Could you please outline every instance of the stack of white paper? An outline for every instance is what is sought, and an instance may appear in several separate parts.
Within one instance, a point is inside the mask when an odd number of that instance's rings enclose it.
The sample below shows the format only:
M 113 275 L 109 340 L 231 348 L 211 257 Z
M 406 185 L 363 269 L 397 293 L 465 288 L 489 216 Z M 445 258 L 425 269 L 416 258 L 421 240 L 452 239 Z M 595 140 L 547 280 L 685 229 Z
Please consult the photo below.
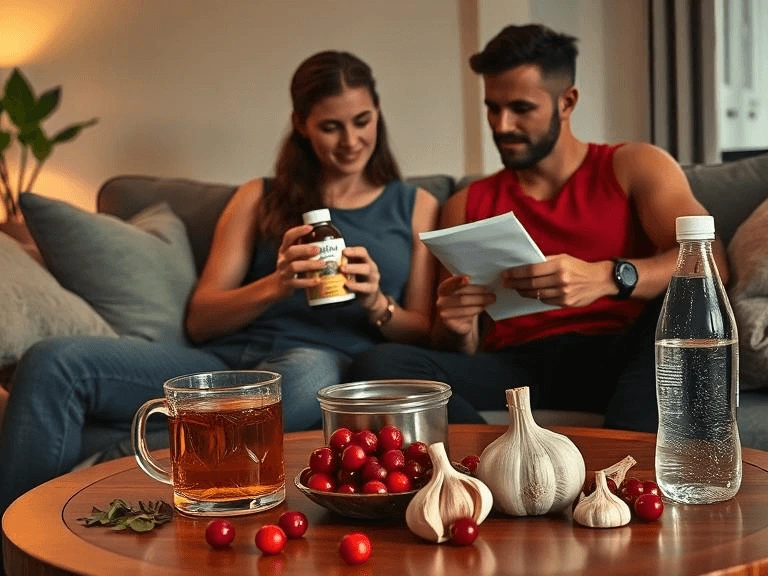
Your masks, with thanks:
M 513 213 L 509 213 L 449 228 L 419 234 L 420 239 L 451 274 L 467 275 L 473 284 L 483 285 L 496 294 L 496 302 L 486 308 L 486 312 L 495 320 L 524 315 L 559 308 L 559 306 L 548 304 L 535 299 L 523 297 L 515 290 L 504 288 L 501 281 L 501 272 L 512 267 L 546 261 L 543 254 Z

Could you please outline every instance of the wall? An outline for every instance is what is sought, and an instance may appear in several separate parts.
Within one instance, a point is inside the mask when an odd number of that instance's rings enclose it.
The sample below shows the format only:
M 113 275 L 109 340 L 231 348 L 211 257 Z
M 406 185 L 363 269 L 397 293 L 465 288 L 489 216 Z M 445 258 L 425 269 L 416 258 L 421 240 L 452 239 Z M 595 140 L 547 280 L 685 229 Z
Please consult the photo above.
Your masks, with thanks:
M 166 0 L 151 2 L 128 0 L 4 0 L 0 24 L 0 80 L 4 80 L 12 66 L 19 65 L 38 92 L 60 84 L 63 89 L 60 108 L 44 126 L 50 132 L 96 115 L 100 123 L 55 150 L 34 190 L 93 210 L 97 186 L 114 174 L 133 173 L 176 176 L 231 183 L 271 173 L 275 151 L 289 124 L 288 86 L 292 72 L 303 58 L 320 49 L 348 49 L 365 59 L 375 71 L 393 146 L 405 174 L 445 173 L 457 176 L 473 169 L 493 170 L 499 162 L 486 130 L 479 79 L 467 72 L 466 58 L 506 24 L 534 18 L 580 36 L 579 82 L 583 97 L 575 120 L 578 135 L 589 139 L 647 138 L 647 94 L 643 94 L 642 56 L 645 52 L 643 8 L 646 0 L 564 0 L 568 7 L 550 0 L 225 0 Z M 638 66 L 623 66 L 629 59 Z

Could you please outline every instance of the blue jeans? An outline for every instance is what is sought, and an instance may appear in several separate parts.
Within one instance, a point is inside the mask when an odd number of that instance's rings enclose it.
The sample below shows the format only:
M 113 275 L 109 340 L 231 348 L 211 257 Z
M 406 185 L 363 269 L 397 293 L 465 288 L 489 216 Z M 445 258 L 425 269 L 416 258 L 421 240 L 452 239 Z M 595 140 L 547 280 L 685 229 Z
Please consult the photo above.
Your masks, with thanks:
M 89 454 L 105 448 L 119 438 L 127 439 L 135 411 L 146 401 L 163 395 L 162 384 L 170 378 L 189 373 L 246 367 L 229 365 L 211 351 L 161 342 L 149 342 L 134 338 L 67 337 L 48 339 L 33 346 L 25 353 L 14 374 L 0 438 L 0 516 L 15 498 L 31 488 L 68 471 Z M 270 356 L 265 355 L 250 367 L 276 371 L 283 376 L 282 385 L 285 430 L 290 431 L 307 429 L 319 425 L 321 415 L 315 393 L 319 388 L 342 381 L 342 370 L 352 360 L 342 354 L 329 350 L 296 348 Z M 84 429 L 99 430 L 84 442 Z M 150 422 L 155 430 L 165 430 L 164 422 Z

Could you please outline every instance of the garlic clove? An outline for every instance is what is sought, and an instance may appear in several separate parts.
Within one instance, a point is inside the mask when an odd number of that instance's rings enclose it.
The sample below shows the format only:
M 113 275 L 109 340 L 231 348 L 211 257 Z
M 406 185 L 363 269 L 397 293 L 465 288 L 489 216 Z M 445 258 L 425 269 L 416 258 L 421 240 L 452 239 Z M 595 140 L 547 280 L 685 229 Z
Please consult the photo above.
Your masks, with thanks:
M 479 526 L 492 509 L 493 497 L 490 490 L 479 480 L 455 470 L 449 460 L 443 443 L 433 443 L 428 449 L 433 465 L 432 479 L 413 497 L 406 510 L 406 523 L 413 533 L 429 541 L 440 543 L 449 539 L 449 528 L 458 518 L 471 517 Z
M 573 518 L 576 523 L 585 526 L 599 528 L 619 527 L 628 524 L 631 518 L 631 512 L 627 504 L 608 490 L 605 472 L 601 470 L 596 472 L 596 488 L 593 493 L 585 497 L 581 497 L 573 512 Z

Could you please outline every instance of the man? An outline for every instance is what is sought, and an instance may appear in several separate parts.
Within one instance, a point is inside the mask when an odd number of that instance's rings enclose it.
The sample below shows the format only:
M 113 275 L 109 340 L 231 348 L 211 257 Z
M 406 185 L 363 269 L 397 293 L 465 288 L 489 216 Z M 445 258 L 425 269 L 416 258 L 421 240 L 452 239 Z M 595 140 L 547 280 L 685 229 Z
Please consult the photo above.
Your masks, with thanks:
M 680 165 L 664 151 L 648 143 L 600 144 L 582 142 L 573 135 L 570 121 L 579 97 L 575 82 L 576 39 L 539 25 L 507 26 L 469 61 L 473 70 L 483 76 L 487 118 L 505 169 L 454 194 L 443 207 L 440 228 L 444 228 L 512 211 L 547 257 L 545 262 L 508 269 L 502 273 L 503 284 L 525 296 L 560 306 L 554 310 L 494 322 L 482 312 L 496 297 L 464 276 L 450 276 L 444 269 L 437 297 L 433 341 L 439 352 L 386 344 L 357 361 L 352 373 L 356 379 L 415 377 L 447 381 L 454 389 L 452 420 L 477 421 L 475 410 L 503 408 L 505 388 L 530 386 L 532 407 L 603 412 L 607 427 L 656 432 L 657 422 L 654 369 L 654 332 L 662 298 L 676 264 L 678 247 L 675 235 L 675 217 L 708 213 L 693 195 Z M 727 282 L 728 272 L 723 245 L 718 242 L 714 248 L 722 280 Z

